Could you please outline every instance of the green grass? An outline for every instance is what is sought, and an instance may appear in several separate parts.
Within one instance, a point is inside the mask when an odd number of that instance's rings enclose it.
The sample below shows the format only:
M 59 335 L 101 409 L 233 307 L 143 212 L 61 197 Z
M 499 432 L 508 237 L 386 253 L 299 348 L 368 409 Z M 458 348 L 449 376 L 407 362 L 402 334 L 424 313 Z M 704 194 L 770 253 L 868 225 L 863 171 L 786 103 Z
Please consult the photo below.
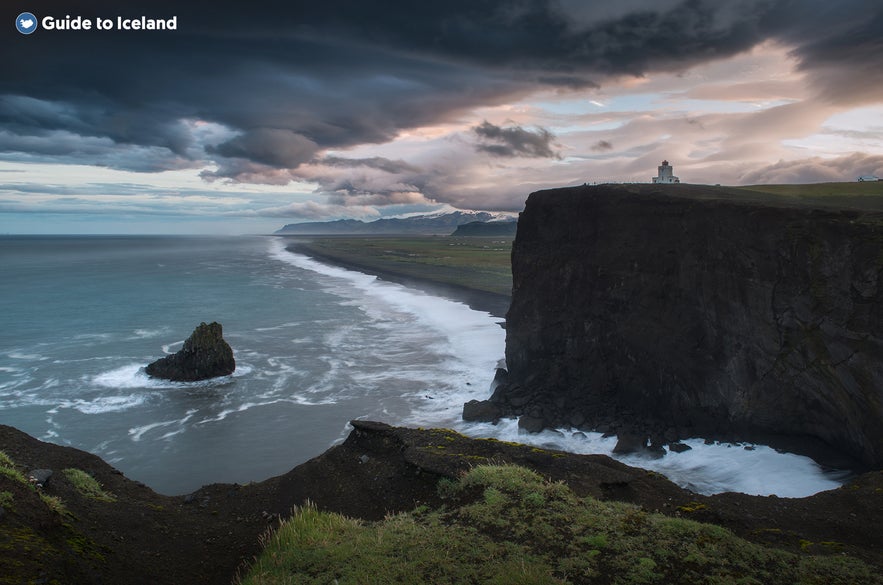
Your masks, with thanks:
M 112 494 L 104 490 L 97 480 L 83 470 L 73 468 L 69 468 L 62 471 L 63 476 L 67 479 L 78 492 L 85 497 L 101 501 L 110 502 L 116 501 L 116 497 Z
M 0 507 L 2 507 L 10 510 L 14 508 L 14 497 L 12 493 L 8 491 L 2 491 L 0 494 Z
M 0 476 L 4 476 L 11 480 L 28 486 L 29 483 L 23 473 L 18 470 L 10 457 L 4 452 L 0 450 Z
M 16 468 L 14 461 L 4 452 L 0 450 L 0 477 L 4 477 L 37 492 L 38 495 L 45 505 L 55 512 L 61 515 L 65 515 L 69 513 L 64 506 L 62 500 L 56 496 L 51 496 L 38 489 L 28 481 L 24 474 Z
M 304 244 L 306 248 L 320 256 L 400 276 L 426 280 L 507 296 L 511 294 L 511 237 L 490 237 L 486 238 L 437 236 L 419 237 L 380 237 L 372 238 L 350 237 L 318 237 Z
M 754 193 L 761 196 L 766 195 L 771 196 L 771 201 L 783 201 L 804 206 L 841 207 L 870 211 L 883 211 L 883 182 L 841 182 L 835 183 L 758 185 L 739 187 L 737 189 Z
M 312 504 L 294 510 L 293 517 L 265 539 L 265 548 L 241 583 L 245 585 L 427 583 L 443 584 L 476 583 L 550 584 L 585 583 L 612 585 L 651 584 L 762 585 L 881 584 L 881 577 L 860 561 L 842 556 L 797 555 L 749 543 L 721 527 L 648 513 L 634 506 L 578 497 L 563 483 L 550 483 L 524 467 L 508 466 L 478 466 L 457 481 L 442 481 L 439 490 L 449 504 L 439 510 L 422 509 L 390 516 L 379 522 L 368 523 L 317 510 Z

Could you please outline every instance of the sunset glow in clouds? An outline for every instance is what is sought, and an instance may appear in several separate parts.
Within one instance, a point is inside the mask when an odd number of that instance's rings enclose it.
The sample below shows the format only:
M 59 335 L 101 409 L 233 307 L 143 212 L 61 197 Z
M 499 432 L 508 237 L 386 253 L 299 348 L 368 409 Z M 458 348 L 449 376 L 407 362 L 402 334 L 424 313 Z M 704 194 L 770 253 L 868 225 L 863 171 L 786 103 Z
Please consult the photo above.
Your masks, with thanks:
M 342 2 L 187 3 L 154 2 L 122 8 L 111 2 L 36 2 L 25 7 L 34 14 L 176 18 L 176 31 L 37 31 L 24 37 L 13 26 L 18 10 L 10 10 L 2 37 L 5 60 L 0 80 L 0 232 L 213 232 L 267 232 L 294 221 L 349 217 L 365 219 L 448 207 L 518 211 L 532 190 L 599 181 L 649 181 L 663 157 L 671 161 L 682 182 L 736 184 L 854 181 L 858 175 L 883 174 L 883 5 L 870 1 L 823 2 L 818 0 L 621 0 L 616 3 L 569 0 L 443 2 L 430 6 L 408 2 Z

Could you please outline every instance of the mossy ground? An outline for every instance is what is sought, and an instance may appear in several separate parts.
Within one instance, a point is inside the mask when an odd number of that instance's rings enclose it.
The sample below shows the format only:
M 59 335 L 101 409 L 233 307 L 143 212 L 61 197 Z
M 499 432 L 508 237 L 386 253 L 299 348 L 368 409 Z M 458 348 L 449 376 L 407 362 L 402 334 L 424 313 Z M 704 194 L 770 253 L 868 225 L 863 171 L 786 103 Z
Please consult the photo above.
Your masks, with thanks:
M 90 474 L 82 470 L 74 468 L 63 469 L 63 475 L 77 491 L 82 496 L 96 500 L 108 502 L 112 502 L 116 500 L 114 495 L 104 490 L 98 481 L 93 478 Z
M 808 584 L 883 583 L 871 567 L 848 557 L 794 554 L 753 544 L 720 527 L 646 512 L 637 506 L 576 496 L 564 483 L 546 481 L 526 468 L 510 465 L 476 466 L 457 481 L 441 481 L 439 489 L 447 504 L 433 510 L 423 507 L 376 522 L 364 522 L 317 510 L 312 504 L 297 509 L 291 518 L 266 538 L 266 547 L 242 582 L 246 585 L 346 583 L 472 583 L 549 584 L 582 583 L 619 585 L 642 584 Z

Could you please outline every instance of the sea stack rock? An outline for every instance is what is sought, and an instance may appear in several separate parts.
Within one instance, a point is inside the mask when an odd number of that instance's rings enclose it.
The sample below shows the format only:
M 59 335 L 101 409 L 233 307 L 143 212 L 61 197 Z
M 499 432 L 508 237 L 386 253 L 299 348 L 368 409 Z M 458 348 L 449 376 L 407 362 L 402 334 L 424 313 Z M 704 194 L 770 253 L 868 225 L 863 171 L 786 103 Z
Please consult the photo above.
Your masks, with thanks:
M 221 324 L 214 322 L 207 324 L 202 322 L 185 342 L 182 349 L 176 353 L 157 360 L 147 366 L 146 373 L 153 377 L 176 381 L 198 381 L 231 374 L 235 371 L 235 361 L 231 347 L 223 338 Z

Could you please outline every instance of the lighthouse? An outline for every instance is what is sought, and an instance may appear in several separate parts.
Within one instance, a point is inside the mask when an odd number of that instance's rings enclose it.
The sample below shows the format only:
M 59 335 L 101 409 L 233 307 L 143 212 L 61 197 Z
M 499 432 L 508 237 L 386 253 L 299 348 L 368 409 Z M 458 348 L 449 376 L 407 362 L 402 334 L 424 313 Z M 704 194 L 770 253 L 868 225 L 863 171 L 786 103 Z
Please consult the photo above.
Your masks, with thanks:
M 656 177 L 652 177 L 652 183 L 657 184 L 665 184 L 680 183 L 679 177 L 673 175 L 673 169 L 667 160 L 663 160 L 660 166 L 658 166 L 658 174 Z

